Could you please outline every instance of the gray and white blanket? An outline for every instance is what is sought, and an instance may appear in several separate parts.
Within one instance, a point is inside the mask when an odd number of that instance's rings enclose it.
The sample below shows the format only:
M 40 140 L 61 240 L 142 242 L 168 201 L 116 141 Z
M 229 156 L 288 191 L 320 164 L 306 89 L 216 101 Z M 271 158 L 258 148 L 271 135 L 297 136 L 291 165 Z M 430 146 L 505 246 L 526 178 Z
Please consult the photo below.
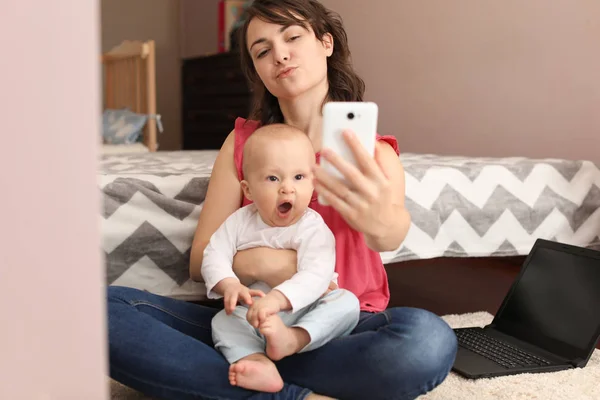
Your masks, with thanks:
M 590 161 L 536 160 L 524 158 L 472 158 L 414 154 L 401 155 L 406 175 L 406 205 L 412 217 L 411 229 L 402 246 L 396 251 L 381 253 L 384 263 L 446 256 L 459 257 L 527 255 L 537 237 L 593 248 L 600 248 L 600 169 Z M 105 255 L 108 283 L 139 288 L 163 295 L 191 300 L 205 298 L 204 285 L 189 281 L 188 264 L 190 247 L 217 151 L 184 151 L 102 156 L 100 167 L 99 183 L 103 198 L 102 227 L 102 244 Z

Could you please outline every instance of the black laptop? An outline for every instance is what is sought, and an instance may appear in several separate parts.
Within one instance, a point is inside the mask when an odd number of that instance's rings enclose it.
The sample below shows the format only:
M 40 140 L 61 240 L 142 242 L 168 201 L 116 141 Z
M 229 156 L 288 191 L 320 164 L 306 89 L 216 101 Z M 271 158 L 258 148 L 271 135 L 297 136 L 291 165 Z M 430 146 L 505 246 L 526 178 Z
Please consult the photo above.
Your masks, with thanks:
M 586 365 L 600 336 L 600 251 L 582 248 L 546 240 L 538 239 L 525 261 L 517 278 L 505 298 L 491 324 L 482 328 L 470 328 L 454 329 L 458 339 L 459 347 L 453 370 L 470 379 L 525 373 L 557 371 Z

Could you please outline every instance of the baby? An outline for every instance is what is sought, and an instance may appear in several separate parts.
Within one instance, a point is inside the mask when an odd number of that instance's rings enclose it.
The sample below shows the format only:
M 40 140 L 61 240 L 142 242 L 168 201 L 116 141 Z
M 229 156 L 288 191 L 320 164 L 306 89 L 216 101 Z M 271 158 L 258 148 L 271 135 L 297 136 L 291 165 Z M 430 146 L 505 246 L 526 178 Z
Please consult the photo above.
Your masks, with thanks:
M 242 188 L 245 196 L 254 203 L 235 211 L 212 236 L 203 256 L 202 272 L 209 298 L 224 298 L 225 308 L 212 319 L 212 333 L 215 346 L 230 363 L 229 378 L 231 384 L 261 392 L 276 392 L 282 389 L 283 381 L 273 362 L 295 353 L 313 350 L 335 338 L 349 334 L 357 325 L 360 313 L 358 300 L 350 291 L 339 289 L 324 294 L 332 281 L 336 282 L 335 265 L 335 238 L 320 215 L 308 207 L 313 193 L 312 168 L 315 163 L 314 150 L 308 137 L 301 131 L 287 125 L 275 124 L 262 127 L 252 134 L 244 146 Z M 249 288 L 241 284 L 231 268 L 235 252 L 256 247 L 296 250 L 298 263 L 296 275 L 272 289 L 263 282 L 254 282 Z

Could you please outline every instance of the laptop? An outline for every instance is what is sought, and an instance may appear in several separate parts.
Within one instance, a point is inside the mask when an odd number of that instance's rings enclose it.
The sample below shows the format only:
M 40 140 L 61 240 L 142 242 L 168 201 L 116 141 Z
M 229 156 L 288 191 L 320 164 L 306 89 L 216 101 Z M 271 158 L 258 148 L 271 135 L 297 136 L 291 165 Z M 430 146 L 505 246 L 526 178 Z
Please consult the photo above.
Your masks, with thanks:
M 526 259 L 517 278 L 502 303 L 491 324 L 481 328 L 470 328 L 454 329 L 458 339 L 459 346 L 453 370 L 465 377 L 473 379 L 525 373 L 548 372 L 586 366 L 600 336 L 600 252 L 538 238 Z

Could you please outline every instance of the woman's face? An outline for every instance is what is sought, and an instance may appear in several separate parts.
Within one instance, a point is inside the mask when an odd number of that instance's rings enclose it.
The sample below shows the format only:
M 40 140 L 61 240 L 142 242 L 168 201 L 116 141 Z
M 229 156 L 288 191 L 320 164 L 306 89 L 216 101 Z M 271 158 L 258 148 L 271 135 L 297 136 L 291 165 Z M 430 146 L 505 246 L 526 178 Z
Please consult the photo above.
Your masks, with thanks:
M 292 99 L 303 94 L 317 86 L 327 84 L 327 57 L 333 53 L 333 43 L 331 35 L 326 34 L 322 41 L 317 38 L 312 29 L 308 30 L 301 26 L 295 25 L 284 27 L 255 18 L 249 23 L 247 35 L 247 46 L 257 72 L 261 80 L 269 92 L 279 99 Z

